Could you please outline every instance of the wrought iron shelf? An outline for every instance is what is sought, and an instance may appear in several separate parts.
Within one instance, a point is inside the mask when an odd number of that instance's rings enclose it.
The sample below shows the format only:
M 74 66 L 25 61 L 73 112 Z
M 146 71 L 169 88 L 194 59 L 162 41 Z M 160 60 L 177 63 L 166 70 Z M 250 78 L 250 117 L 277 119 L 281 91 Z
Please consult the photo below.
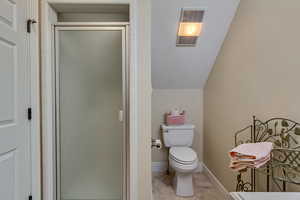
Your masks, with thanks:
M 254 115 L 252 124 L 243 129 L 235 133 L 235 146 L 245 143 L 272 142 L 274 147 L 271 153 L 271 160 L 265 165 L 258 169 L 251 169 L 245 172 L 238 172 L 237 179 L 236 192 L 256 192 L 256 184 L 257 174 L 263 174 L 266 178 L 266 191 L 270 192 L 270 181 L 272 180 L 280 191 L 287 191 L 286 184 L 287 183 L 295 184 L 300 186 L 300 123 L 284 118 L 272 118 L 264 122 L 257 119 Z

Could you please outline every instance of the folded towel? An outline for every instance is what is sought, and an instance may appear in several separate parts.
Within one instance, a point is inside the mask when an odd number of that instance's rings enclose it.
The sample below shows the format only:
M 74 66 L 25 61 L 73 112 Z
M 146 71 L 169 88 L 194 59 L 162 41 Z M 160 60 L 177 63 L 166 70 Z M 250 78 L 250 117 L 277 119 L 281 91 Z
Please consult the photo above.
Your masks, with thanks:
M 267 156 L 260 159 L 248 159 L 232 158 L 231 160 L 231 164 L 242 164 L 257 165 L 261 163 L 265 162 L 265 161 L 270 159 L 270 154 L 267 155 Z
M 237 171 L 239 171 L 248 168 L 259 168 L 266 164 L 270 159 L 271 158 L 270 153 L 267 157 L 259 159 L 260 160 L 243 159 L 240 160 L 236 159 L 232 159 L 229 167 L 234 170 Z
M 253 159 L 259 159 L 263 158 L 267 156 L 271 153 L 273 147 L 273 143 L 269 142 L 261 142 L 259 143 L 250 143 L 242 144 L 231 150 L 229 153 L 232 158 Z
M 266 164 L 270 159 L 271 157 L 271 153 L 273 146 L 274 145 L 270 142 L 263 142 L 259 143 L 252 143 L 242 144 L 233 149 L 229 152 L 230 158 L 231 156 L 231 161 L 229 166 L 232 170 L 237 171 L 246 171 L 248 167 L 249 168 L 259 168 Z

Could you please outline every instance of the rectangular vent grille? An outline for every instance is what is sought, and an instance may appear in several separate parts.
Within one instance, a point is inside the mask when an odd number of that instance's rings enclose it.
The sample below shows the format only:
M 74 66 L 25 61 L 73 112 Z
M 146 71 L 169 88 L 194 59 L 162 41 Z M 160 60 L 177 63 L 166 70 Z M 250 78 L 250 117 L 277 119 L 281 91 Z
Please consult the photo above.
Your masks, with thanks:
M 202 10 L 187 10 L 183 9 L 182 12 L 182 17 L 181 22 L 202 22 L 204 15 L 204 11 Z
M 202 23 L 203 21 L 204 16 L 205 12 L 203 9 L 187 8 L 183 8 L 181 11 L 181 13 L 179 25 L 179 27 L 181 22 L 190 23 Z M 195 46 L 197 42 L 198 36 L 179 36 L 178 34 L 177 39 L 177 46 Z

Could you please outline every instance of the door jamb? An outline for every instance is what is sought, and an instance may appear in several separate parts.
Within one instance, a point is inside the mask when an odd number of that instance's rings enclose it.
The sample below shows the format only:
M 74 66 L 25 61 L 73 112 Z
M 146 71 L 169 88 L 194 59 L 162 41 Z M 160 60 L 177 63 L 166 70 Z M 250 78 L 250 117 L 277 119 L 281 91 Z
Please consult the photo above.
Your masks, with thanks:
M 30 90 L 30 104 L 27 106 L 32 108 L 32 114 L 33 118 L 30 122 L 30 140 L 31 174 L 31 190 L 29 195 L 32 195 L 34 199 L 41 199 L 42 192 L 41 181 L 42 175 L 41 164 L 41 134 L 40 101 L 41 103 L 40 94 L 40 59 L 39 54 L 40 48 L 39 37 L 40 35 L 39 26 L 35 25 L 32 25 L 32 33 L 27 33 L 27 52 L 29 69 L 30 83 L 29 82 Z M 26 7 L 26 15 L 27 19 L 34 19 L 39 22 L 39 5 L 38 1 L 32 0 L 28 0 Z
M 51 9 L 51 2 L 60 3 L 58 0 L 41 0 L 40 12 L 41 14 L 41 22 L 40 26 L 41 32 L 41 78 L 42 120 L 42 164 L 43 168 L 42 181 L 43 200 L 55 200 L 55 189 L 54 185 L 55 181 L 55 164 L 53 156 L 55 148 L 49 141 L 54 141 L 53 134 L 55 130 L 54 123 L 53 106 L 52 108 L 53 99 L 51 99 L 53 91 L 50 86 L 54 83 L 50 76 L 51 72 L 51 66 L 53 66 L 53 45 L 51 42 L 53 33 L 51 31 L 53 25 L 49 13 L 49 9 Z M 139 83 L 144 81 L 139 78 L 138 69 L 138 31 L 137 26 L 138 20 L 136 9 L 137 11 L 137 0 L 127 0 L 130 7 L 130 27 L 128 32 L 129 44 L 129 61 L 128 70 L 130 75 L 128 80 L 129 84 L 129 102 L 130 106 L 129 111 L 129 117 L 130 121 L 129 128 L 129 162 L 127 191 L 127 200 L 138 200 L 139 186 L 138 170 L 139 166 L 138 161 L 138 125 L 141 117 L 139 111 L 139 103 L 141 100 L 138 96 Z M 106 3 L 115 2 L 112 0 L 76 0 L 76 2 L 73 0 L 62 0 L 61 3 Z

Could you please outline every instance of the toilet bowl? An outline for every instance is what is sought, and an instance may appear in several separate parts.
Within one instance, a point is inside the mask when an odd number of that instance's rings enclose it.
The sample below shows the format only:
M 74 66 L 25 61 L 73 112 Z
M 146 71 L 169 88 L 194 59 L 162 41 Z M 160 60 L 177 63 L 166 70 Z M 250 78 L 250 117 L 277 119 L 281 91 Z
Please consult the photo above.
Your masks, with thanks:
M 169 167 L 175 171 L 175 176 L 173 179 L 173 185 L 176 195 L 184 197 L 193 196 L 193 173 L 198 167 L 198 160 L 197 155 L 193 149 L 191 148 L 193 140 L 194 132 L 194 125 L 188 125 L 170 126 L 162 125 L 164 143 L 166 147 L 169 147 Z
M 176 195 L 185 197 L 192 196 L 193 196 L 194 192 L 193 191 L 193 172 L 197 169 L 198 165 L 198 161 L 197 154 L 191 148 L 187 147 L 172 147 L 170 148 L 169 157 L 169 162 L 170 166 L 175 172 L 175 176 L 173 179 L 173 185 Z

